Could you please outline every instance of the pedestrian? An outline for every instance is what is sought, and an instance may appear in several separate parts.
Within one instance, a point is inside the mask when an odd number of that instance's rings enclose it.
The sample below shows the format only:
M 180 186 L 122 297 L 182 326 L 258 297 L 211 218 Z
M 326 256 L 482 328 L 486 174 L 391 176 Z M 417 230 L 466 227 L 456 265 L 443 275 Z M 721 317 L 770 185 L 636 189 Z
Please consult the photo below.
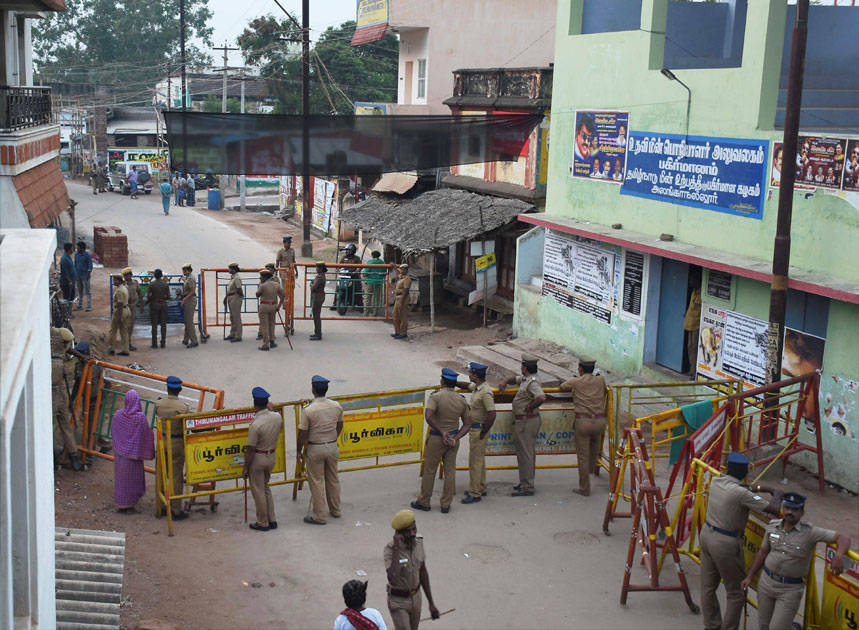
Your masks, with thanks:
M 62 436 L 64 450 L 75 471 L 80 471 L 82 467 L 78 453 L 78 446 L 71 419 L 69 392 L 64 361 L 65 345 L 74 339 L 72 332 L 65 328 L 60 329 L 51 327 L 50 334 L 53 418 L 59 429 Z
M 844 555 L 851 545 L 851 537 L 836 531 L 822 528 L 802 520 L 806 497 L 796 492 L 786 492 L 782 499 L 782 519 L 772 521 L 767 525 L 761 546 L 741 586 L 746 591 L 754 578 L 763 567 L 764 573 L 759 577 L 757 586 L 759 630 L 790 630 L 806 589 L 804 583 L 815 554 L 816 545 L 820 542 L 837 544 L 831 563 L 831 570 L 834 575 L 840 575 L 844 569 Z
M 170 294 L 169 284 L 163 278 L 163 271 L 159 268 L 153 271 L 154 280 L 149 283 L 146 302 L 149 306 L 151 329 L 151 348 L 157 348 L 158 330 L 160 327 L 161 338 L 160 347 L 164 349 L 166 342 L 166 332 L 168 309 L 168 301 Z
M 131 169 L 127 176 L 130 192 L 130 199 L 138 199 L 138 174 L 135 166 L 131 166 Z
M 690 293 L 689 301 L 684 320 L 684 332 L 686 344 L 688 366 L 688 373 L 692 379 L 696 379 L 697 369 L 697 358 L 700 322 L 702 304 L 701 293 L 701 286 L 702 280 L 700 267 L 691 267 L 688 282 Z
M 228 269 L 231 277 L 224 300 L 225 307 L 229 309 L 230 323 L 230 334 L 224 338 L 232 342 L 242 342 L 243 327 L 241 311 L 244 300 L 243 285 L 239 273 L 239 264 L 234 262 L 228 265 Z
M 92 300 L 90 279 L 93 267 L 92 257 L 90 253 L 86 251 L 86 243 L 80 240 L 77 244 L 77 250 L 74 261 L 75 266 L 77 294 L 80 301 L 75 310 L 81 310 L 83 307 L 83 299 L 85 295 L 87 299 L 86 312 L 92 311 Z
M 512 411 L 514 415 L 514 425 L 513 436 L 516 453 L 520 483 L 515 486 L 511 496 L 533 496 L 535 492 L 534 483 L 536 456 L 536 440 L 541 424 L 539 408 L 547 399 L 537 380 L 537 357 L 523 354 L 521 360 L 521 375 L 514 378 L 519 387 L 512 402 Z M 505 379 L 499 387 L 499 391 L 503 392 L 514 379 Z
M 75 264 L 72 258 L 73 248 L 72 244 L 68 242 L 64 244 L 64 252 L 61 258 L 60 265 L 60 286 L 64 299 L 69 302 L 73 301 L 75 297 L 75 291 L 76 273 Z
M 398 268 L 398 279 L 395 290 L 395 303 L 393 313 L 394 334 L 390 335 L 396 339 L 407 339 L 408 323 L 408 314 L 409 298 L 411 283 L 411 279 L 408 274 L 408 265 L 402 263 Z
M 195 174 L 189 174 L 186 180 L 187 186 L 187 205 L 193 207 L 195 206 L 195 195 L 196 187 Z
M 151 460 L 155 457 L 154 436 L 148 420 L 141 407 L 138 393 L 133 388 L 125 394 L 125 407 L 114 414 L 111 425 L 111 433 L 113 437 L 115 454 L 114 461 L 114 500 L 118 512 L 126 514 L 139 513 L 135 506 L 145 494 L 145 481 L 144 460 Z
M 120 340 L 120 356 L 129 356 L 129 347 L 128 322 L 130 317 L 129 313 L 128 304 L 129 295 L 121 273 L 116 273 L 112 275 L 114 287 L 113 300 L 113 310 L 108 340 L 108 349 L 110 356 L 115 354 L 115 344 L 117 332 L 119 334 Z
M 167 471 L 160 470 L 160 461 L 156 460 L 156 475 L 160 483 L 169 488 L 169 496 L 178 496 L 184 493 L 184 469 L 185 463 L 184 438 L 185 432 L 182 420 L 171 420 L 173 417 L 190 413 L 190 408 L 188 404 L 180 400 L 179 396 L 182 390 L 182 380 L 175 376 L 168 376 L 166 380 L 167 398 L 159 398 L 156 402 L 156 416 L 167 421 L 162 424 L 164 429 L 163 438 L 164 442 L 170 439 L 170 453 L 165 453 L 165 462 L 168 455 L 172 463 L 172 484 L 168 484 L 166 477 Z M 185 520 L 190 515 L 182 510 L 182 499 L 170 499 L 170 506 L 172 520 Z
M 303 522 L 322 525 L 326 523 L 326 503 L 332 517 L 340 519 L 340 484 L 338 476 L 339 446 L 338 441 L 343 428 L 343 410 L 340 404 L 326 397 L 330 380 L 315 374 L 310 381 L 314 400 L 302 410 L 299 425 L 297 448 L 299 455 L 304 451 L 305 464 L 311 495 L 311 503 Z
M 314 324 L 314 334 L 310 336 L 309 340 L 322 340 L 321 312 L 325 297 L 327 265 L 321 261 L 317 261 L 315 265 L 317 274 L 310 285 L 312 313 Z
M 388 542 L 384 550 L 384 558 L 387 576 L 388 607 L 395 630 L 418 630 L 422 605 L 421 587 L 427 597 L 431 619 L 438 619 L 440 615 L 432 596 L 422 536 L 418 536 L 414 512 L 410 510 L 402 510 L 393 517 L 391 524 L 395 532 L 392 542 Z
M 368 582 L 363 582 L 356 580 L 350 580 L 342 586 L 342 593 L 346 607 L 335 620 L 334 630 L 388 630 L 382 615 L 377 609 L 364 607 Z
M 378 317 L 380 309 L 384 308 L 384 300 L 385 278 L 387 274 L 387 270 L 379 267 L 366 267 L 363 269 L 364 275 L 364 306 L 363 313 L 364 317 Z M 371 258 L 367 264 L 372 265 L 385 264 L 381 257 L 381 252 L 375 250 L 371 252 Z
M 107 192 L 106 186 L 107 184 L 107 173 L 105 167 L 100 164 L 97 167 L 97 172 L 99 183 L 99 192 L 103 193 Z
M 93 162 L 90 169 L 90 178 L 92 187 L 92 191 L 94 195 L 98 194 L 99 183 L 98 170 L 98 166 L 96 162 Z
M 283 306 L 284 297 L 283 288 L 279 281 L 274 279 L 272 272 L 267 268 L 260 271 L 260 283 L 256 292 L 256 296 L 259 300 L 258 311 L 263 338 L 263 344 L 258 350 L 267 351 L 271 348 L 276 348 L 277 344 L 274 339 L 275 322 L 278 310 Z
M 129 349 L 132 351 L 138 350 L 131 342 L 133 335 L 136 318 L 138 311 L 143 312 L 143 297 L 139 282 L 134 278 L 132 268 L 127 267 L 122 270 L 125 284 L 128 291 L 128 303 L 129 319 L 127 325 L 128 329 Z
M 179 174 L 174 171 L 171 181 L 171 185 L 173 190 L 174 200 L 174 205 L 179 206 L 179 195 L 180 191 L 179 178 Z
M 183 207 L 187 205 L 187 180 L 182 173 L 179 173 L 179 186 L 178 201 L 178 205 Z
M 271 262 L 265 264 L 265 269 L 268 270 L 273 278 L 277 276 L 276 267 L 276 262 Z M 258 325 L 258 331 L 256 339 L 261 341 L 263 338 L 263 327 L 261 319 Z M 272 341 L 275 340 L 276 336 L 273 332 L 271 338 Z M 275 322 L 276 320 L 276 313 L 275 315 Z M 262 281 L 259 283 L 262 284 Z
M 424 465 L 420 493 L 416 501 L 411 502 L 411 508 L 429 512 L 435 477 L 440 462 L 443 462 L 444 484 L 440 502 L 442 513 L 448 513 L 455 493 L 456 457 L 461 437 L 468 433 L 472 422 L 468 405 L 464 397 L 455 391 L 458 373 L 449 368 L 443 368 L 441 376 L 441 389 L 430 394 L 425 409 L 425 419 L 430 428 L 424 450 Z
M 256 510 L 256 522 L 249 525 L 250 529 L 258 531 L 267 531 L 277 528 L 277 524 L 273 499 L 269 484 L 270 476 L 276 461 L 276 450 L 280 434 L 283 429 L 283 417 L 278 413 L 267 409 L 270 396 L 266 390 L 260 387 L 254 387 L 252 394 L 255 410 L 255 415 L 249 426 L 244 466 L 242 472 L 243 479 L 250 479 L 251 490 Z
M 486 373 L 489 366 L 471 361 L 469 365 L 469 382 L 457 382 L 458 387 L 472 391 L 470 407 L 472 421 L 469 433 L 469 488 L 465 493 L 464 504 L 472 504 L 480 501 L 487 493 L 486 486 L 485 453 L 487 437 L 496 419 L 496 411 L 492 389 L 486 381 Z
M 782 497 L 781 491 L 758 485 L 750 488 L 742 484 L 748 474 L 749 462 L 745 455 L 732 451 L 727 457 L 726 474 L 715 477 L 710 484 L 705 523 L 700 532 L 701 598 L 705 630 L 734 630 L 738 627 L 744 608 L 746 597 L 741 585 L 745 575 L 743 537 L 750 508 L 778 516 Z M 720 581 L 725 581 L 726 609 L 724 618 L 721 613 L 717 593 Z M 762 498 L 758 492 L 766 492 L 772 495 L 771 502 Z
M 166 180 L 160 184 L 160 190 L 162 198 L 162 202 L 163 210 L 165 215 L 169 215 L 170 204 L 170 200 L 173 192 L 173 188 L 168 180 Z
M 573 491 L 583 496 L 590 496 L 590 476 L 598 473 L 598 462 L 602 438 L 607 425 L 606 412 L 606 403 L 607 387 L 602 375 L 594 374 L 595 360 L 586 356 L 579 359 L 578 377 L 574 377 L 560 385 L 560 390 L 573 392 L 574 422 L 574 430 L 578 471 L 579 488 Z
M 296 261 L 295 251 L 292 247 L 292 237 L 287 235 L 282 237 L 282 248 L 278 251 L 276 259 L 276 267 L 280 268 L 279 275 L 285 292 L 286 286 L 287 273 L 294 273 L 296 278 L 298 274 L 297 269 L 291 270 Z
M 193 269 L 191 263 L 186 263 L 182 268 L 184 277 L 182 298 L 180 304 L 183 310 L 184 326 L 183 345 L 190 349 L 198 346 L 198 342 L 196 332 L 194 326 L 194 313 L 197 306 L 196 279 L 192 273 Z

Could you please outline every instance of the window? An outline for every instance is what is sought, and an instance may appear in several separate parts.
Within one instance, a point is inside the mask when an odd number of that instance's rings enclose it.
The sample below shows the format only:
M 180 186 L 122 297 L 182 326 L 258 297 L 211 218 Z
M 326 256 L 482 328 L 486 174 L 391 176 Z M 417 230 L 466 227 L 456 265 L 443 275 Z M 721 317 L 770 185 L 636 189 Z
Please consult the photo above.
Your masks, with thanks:
M 426 59 L 420 59 L 418 62 L 417 99 L 426 99 L 426 66 L 427 64 Z

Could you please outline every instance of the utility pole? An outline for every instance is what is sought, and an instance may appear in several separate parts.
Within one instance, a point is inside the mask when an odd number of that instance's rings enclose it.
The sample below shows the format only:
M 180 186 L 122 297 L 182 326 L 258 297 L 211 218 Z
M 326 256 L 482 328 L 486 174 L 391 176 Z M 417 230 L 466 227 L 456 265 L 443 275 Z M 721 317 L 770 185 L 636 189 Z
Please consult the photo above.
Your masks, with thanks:
M 310 112 L 309 94 L 310 90 L 309 19 L 309 0 L 302 0 L 302 119 L 303 123 L 302 144 L 302 205 L 303 209 L 302 214 L 303 232 L 302 257 L 313 257 L 313 251 L 311 239 L 310 176 L 310 149 L 308 119 Z
M 223 51 L 223 76 L 222 99 L 222 113 L 227 113 L 228 71 L 228 52 L 241 49 L 234 47 L 228 47 L 226 40 L 223 47 L 213 47 L 213 50 L 218 51 Z
M 769 320 L 767 336 L 767 357 L 766 370 L 767 384 L 778 382 L 781 378 L 781 373 L 790 255 L 792 210 L 796 172 L 793 164 L 796 154 L 801 106 L 809 8 L 809 0 L 796 0 L 796 17 L 793 31 L 789 71 L 789 79 L 786 104 L 783 143 L 784 162 L 792 166 L 783 169 L 779 187 L 779 199 L 776 232 L 774 244 Z
M 185 0 L 179 0 L 180 12 L 180 45 L 181 49 L 180 53 L 181 75 L 182 109 L 183 113 L 187 111 L 187 92 L 186 69 L 186 52 L 185 29 Z M 187 155 L 183 153 L 183 160 L 187 161 Z M 185 129 L 182 130 L 184 135 Z
M 243 172 L 240 177 L 241 186 L 240 195 L 240 211 L 245 213 L 246 207 L 246 176 Z M 245 114 L 245 78 L 242 73 L 241 80 L 241 113 Z M 240 162 L 244 167 L 245 159 L 245 143 L 243 138 L 241 142 L 241 151 Z

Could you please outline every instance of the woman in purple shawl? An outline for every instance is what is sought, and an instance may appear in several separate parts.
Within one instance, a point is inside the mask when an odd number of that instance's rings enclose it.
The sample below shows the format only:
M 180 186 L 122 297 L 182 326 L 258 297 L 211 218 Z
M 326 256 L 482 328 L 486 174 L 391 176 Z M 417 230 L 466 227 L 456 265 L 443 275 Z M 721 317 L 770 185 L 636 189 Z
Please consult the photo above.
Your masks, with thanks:
M 125 408 L 116 412 L 113 418 L 111 430 L 115 455 L 115 484 L 114 499 L 119 512 L 129 514 L 139 512 L 134 507 L 145 493 L 145 483 L 144 460 L 153 459 L 155 455 L 154 444 L 154 434 L 146 417 L 141 408 L 139 396 L 134 389 L 127 392 L 125 399 Z

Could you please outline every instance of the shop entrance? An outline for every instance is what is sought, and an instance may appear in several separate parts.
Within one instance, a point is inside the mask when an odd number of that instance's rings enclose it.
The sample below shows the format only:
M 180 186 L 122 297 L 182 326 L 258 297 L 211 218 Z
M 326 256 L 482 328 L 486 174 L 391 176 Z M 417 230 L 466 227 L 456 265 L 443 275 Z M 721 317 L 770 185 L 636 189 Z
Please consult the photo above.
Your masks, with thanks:
M 685 316 L 693 288 L 700 288 L 700 267 L 672 259 L 663 258 L 662 263 L 659 304 L 656 356 L 656 363 L 682 373 L 690 369 L 686 348 L 686 335 L 684 329 Z M 697 287 L 691 286 L 690 278 L 697 278 Z

